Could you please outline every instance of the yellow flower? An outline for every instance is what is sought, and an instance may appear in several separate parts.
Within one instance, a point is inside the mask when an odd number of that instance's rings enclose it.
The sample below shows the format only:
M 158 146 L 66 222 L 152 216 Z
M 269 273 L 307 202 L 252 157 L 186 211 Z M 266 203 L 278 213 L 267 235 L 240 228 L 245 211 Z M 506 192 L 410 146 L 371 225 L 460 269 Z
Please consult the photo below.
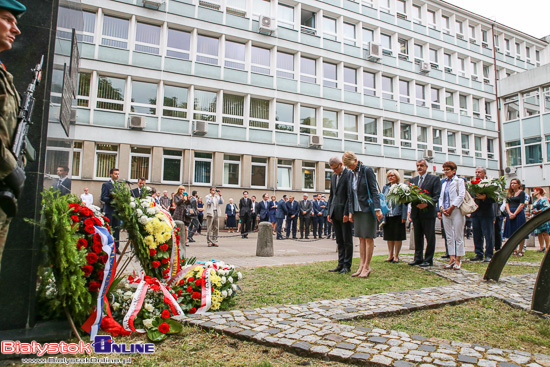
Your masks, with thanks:
M 145 230 L 150 234 L 152 234 L 154 229 L 152 224 L 153 223 L 149 222 L 145 225 Z
M 155 242 L 153 237 L 149 235 L 144 238 L 145 243 L 150 249 L 154 249 L 158 246 L 157 245 Z

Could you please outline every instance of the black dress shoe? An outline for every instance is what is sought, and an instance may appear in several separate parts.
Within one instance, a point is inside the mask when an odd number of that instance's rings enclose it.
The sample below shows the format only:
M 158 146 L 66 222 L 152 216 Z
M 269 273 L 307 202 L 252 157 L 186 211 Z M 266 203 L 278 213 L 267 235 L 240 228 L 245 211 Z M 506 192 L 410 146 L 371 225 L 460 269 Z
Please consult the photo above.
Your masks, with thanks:
M 433 266 L 433 263 L 424 261 L 425 262 L 423 262 L 420 264 L 418 265 L 421 267 L 429 267 Z
M 194 239 L 190 238 L 188 238 L 188 242 L 196 242 Z
M 450 259 L 450 255 L 445 255 L 440 257 L 443 259 Z
M 471 258 L 470 261 L 482 261 L 484 260 L 483 257 L 479 256 L 475 256 Z
M 336 267 L 336 268 L 328 270 L 328 272 L 342 272 L 340 271 L 344 268 L 340 267 Z
M 422 261 L 411 261 L 413 262 L 409 262 L 408 265 L 414 266 L 415 265 L 419 265 L 423 263 Z
M 309 236 L 306 236 L 305 239 L 309 239 Z
M 349 273 L 351 270 L 348 268 L 344 268 L 338 272 L 341 274 Z

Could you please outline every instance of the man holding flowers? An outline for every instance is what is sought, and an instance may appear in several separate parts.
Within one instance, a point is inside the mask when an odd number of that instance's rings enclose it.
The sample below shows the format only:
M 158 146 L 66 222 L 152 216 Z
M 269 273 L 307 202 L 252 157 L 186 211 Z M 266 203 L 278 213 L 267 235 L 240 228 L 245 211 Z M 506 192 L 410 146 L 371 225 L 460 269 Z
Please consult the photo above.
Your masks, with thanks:
M 470 259 L 472 261 L 479 261 L 490 262 L 494 251 L 494 228 L 495 214 L 494 207 L 495 199 L 486 194 L 480 193 L 472 193 L 472 196 L 475 197 L 475 201 L 478 206 L 477 210 L 471 214 L 473 229 L 473 237 L 475 249 L 475 256 Z M 478 185 L 487 178 L 486 173 L 486 169 L 482 167 L 477 167 L 475 171 L 476 179 L 469 184 L 474 185 Z M 485 241 L 485 253 L 484 250 L 484 239 Z

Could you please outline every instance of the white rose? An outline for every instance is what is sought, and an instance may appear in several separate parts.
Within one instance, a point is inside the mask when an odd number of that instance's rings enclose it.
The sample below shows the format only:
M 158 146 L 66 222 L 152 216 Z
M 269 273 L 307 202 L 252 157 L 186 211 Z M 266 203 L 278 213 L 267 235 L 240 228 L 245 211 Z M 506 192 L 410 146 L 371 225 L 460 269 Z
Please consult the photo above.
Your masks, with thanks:
M 228 291 L 228 296 L 231 296 L 233 294 L 233 290 L 232 289 L 228 289 L 227 293 Z
M 130 204 L 131 209 L 132 208 L 135 208 L 136 207 L 136 203 L 132 201 Z
M 226 283 L 227 281 L 226 277 L 224 276 L 222 276 L 221 279 L 221 283 L 222 285 Z
M 148 329 L 149 329 L 153 327 L 152 323 L 153 325 L 153 319 L 144 319 L 143 322 L 145 328 Z
M 230 276 L 228 279 L 229 282 L 232 283 L 233 283 L 233 277 Z
M 242 275 L 241 272 L 238 272 L 237 274 L 238 280 L 241 280 L 242 279 Z
M 129 291 L 128 291 L 124 293 L 124 296 L 126 299 L 134 297 L 133 296 L 133 292 Z
M 147 214 L 152 215 L 156 214 L 155 213 L 155 209 L 153 208 L 148 208 L 147 210 Z
M 136 215 L 137 217 L 141 217 L 143 215 L 143 211 L 142 210 L 138 208 L 137 210 L 136 208 Z
M 236 291 L 237 289 L 237 287 L 234 283 L 231 288 L 234 290 L 232 291 Z
M 207 263 L 206 261 L 206 265 L 205 263 L 206 268 L 212 267 L 213 263 L 209 261 Z
M 113 303 L 112 308 L 113 306 L 113 310 L 118 310 L 120 308 L 120 304 L 118 302 L 114 302 L 116 303 Z
M 147 303 L 143 306 L 148 312 L 152 312 L 154 309 L 153 305 L 152 305 L 148 303 Z
M 147 224 L 148 220 L 149 221 L 147 216 L 141 216 L 139 220 L 139 222 L 143 225 Z
M 218 268 L 222 268 L 225 267 L 225 263 L 223 261 L 219 261 L 218 263 L 217 261 Z
M 221 294 L 223 298 L 227 298 L 228 294 L 229 293 L 225 290 L 224 289 L 221 293 Z

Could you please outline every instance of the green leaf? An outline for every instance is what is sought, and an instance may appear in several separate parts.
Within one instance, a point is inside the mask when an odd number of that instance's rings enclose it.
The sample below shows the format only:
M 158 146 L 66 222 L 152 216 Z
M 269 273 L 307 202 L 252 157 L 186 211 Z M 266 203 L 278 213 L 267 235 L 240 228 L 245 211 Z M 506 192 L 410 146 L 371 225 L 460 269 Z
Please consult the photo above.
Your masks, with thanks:
M 158 328 L 159 325 L 163 322 L 161 317 L 159 316 L 158 316 L 153 320 L 152 324 L 154 328 Z
M 150 341 L 151 340 L 153 342 L 159 342 L 167 338 L 167 335 L 160 332 L 157 328 L 153 328 L 148 330 L 147 331 L 147 335 Z
M 170 319 L 163 320 L 170 326 L 170 329 L 167 334 L 177 334 L 181 332 L 183 328 L 182 326 L 183 325 L 178 322 L 174 320 Z

